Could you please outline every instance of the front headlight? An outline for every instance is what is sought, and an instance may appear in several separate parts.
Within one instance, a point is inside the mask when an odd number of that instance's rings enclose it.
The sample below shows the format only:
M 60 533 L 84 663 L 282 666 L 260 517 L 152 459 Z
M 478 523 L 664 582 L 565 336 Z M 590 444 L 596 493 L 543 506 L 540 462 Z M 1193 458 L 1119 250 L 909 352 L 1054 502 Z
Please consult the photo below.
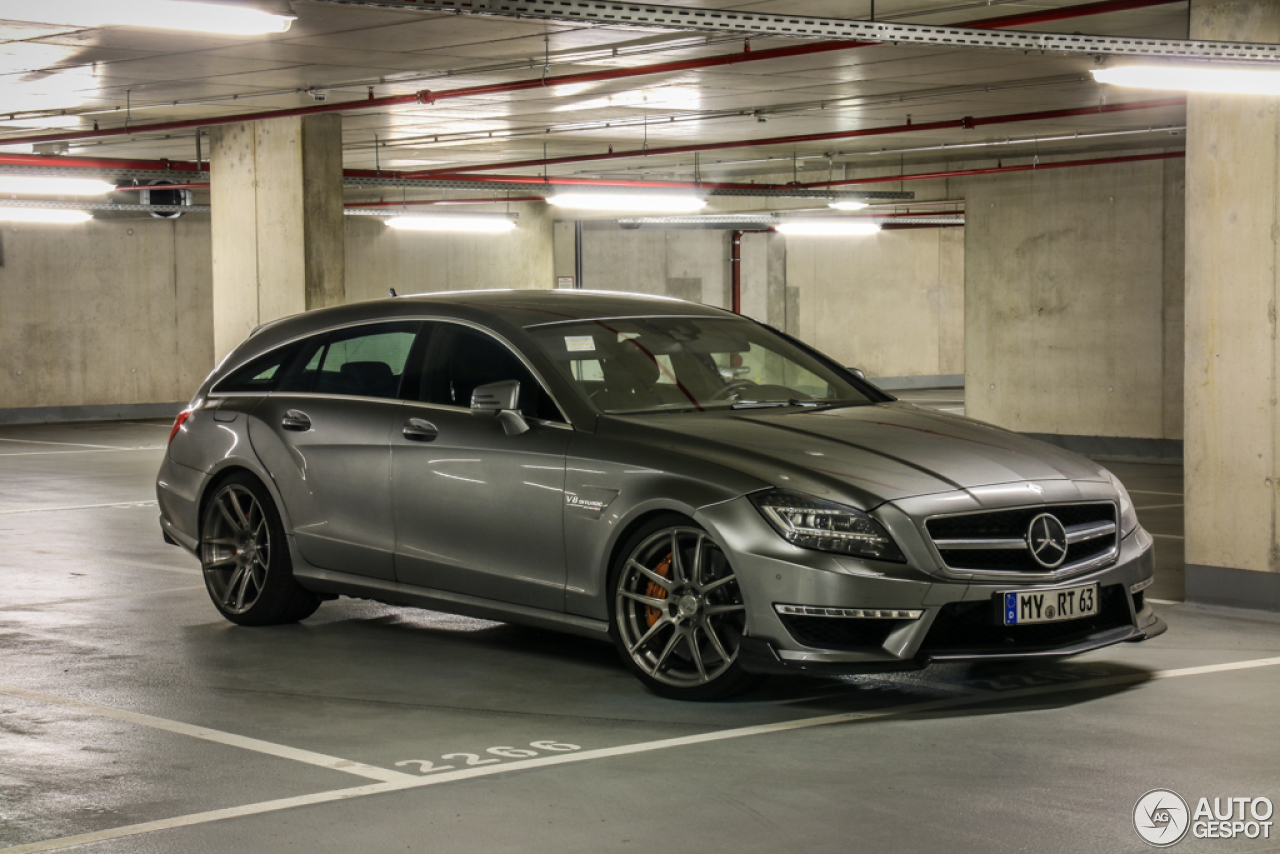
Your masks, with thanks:
M 1124 486 L 1116 476 L 1108 470 L 1104 469 L 1106 475 L 1118 494 L 1120 509 L 1120 518 L 1121 538 L 1126 537 L 1134 531 L 1138 525 L 1138 520 L 1135 507 L 1129 494 Z
M 750 496 L 752 501 L 766 519 L 784 539 L 799 547 L 888 561 L 905 562 L 906 558 L 885 529 L 871 516 L 854 508 L 785 490 L 772 490 Z

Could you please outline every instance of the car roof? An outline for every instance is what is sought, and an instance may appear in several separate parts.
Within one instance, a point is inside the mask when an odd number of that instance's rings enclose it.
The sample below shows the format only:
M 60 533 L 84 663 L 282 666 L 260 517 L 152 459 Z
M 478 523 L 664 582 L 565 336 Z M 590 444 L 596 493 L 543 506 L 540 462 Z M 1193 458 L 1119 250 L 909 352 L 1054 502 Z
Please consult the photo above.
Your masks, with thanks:
M 426 315 L 435 315 L 496 324 L 511 329 L 525 329 L 549 324 L 629 317 L 653 317 L 657 316 L 739 318 L 732 312 L 694 302 L 659 296 L 605 291 L 528 289 L 441 292 L 398 296 L 316 309 L 268 322 L 255 329 L 250 336 L 215 373 L 220 375 L 245 360 L 294 338 L 349 324 L 388 321 Z
M 558 289 L 511 289 L 443 292 L 398 296 L 393 299 L 397 304 L 416 303 L 426 306 L 452 306 L 476 309 L 492 314 L 515 326 L 528 327 L 563 322 L 641 316 L 736 316 L 725 310 L 689 301 L 668 297 L 624 292 Z

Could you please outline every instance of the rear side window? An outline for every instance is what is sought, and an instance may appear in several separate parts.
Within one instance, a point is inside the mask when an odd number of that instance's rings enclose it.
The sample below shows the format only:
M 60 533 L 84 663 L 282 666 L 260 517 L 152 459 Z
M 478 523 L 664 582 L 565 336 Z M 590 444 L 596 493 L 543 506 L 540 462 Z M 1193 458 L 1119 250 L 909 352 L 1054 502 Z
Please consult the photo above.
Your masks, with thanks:
M 212 388 L 212 393 L 267 393 L 273 391 L 302 346 L 302 342 L 295 342 L 277 348 L 253 359 L 231 373 Z
M 397 398 L 406 363 L 421 324 L 417 322 L 403 323 L 383 323 L 340 330 L 308 340 L 302 348 L 297 367 L 281 385 L 280 390 L 363 397 Z

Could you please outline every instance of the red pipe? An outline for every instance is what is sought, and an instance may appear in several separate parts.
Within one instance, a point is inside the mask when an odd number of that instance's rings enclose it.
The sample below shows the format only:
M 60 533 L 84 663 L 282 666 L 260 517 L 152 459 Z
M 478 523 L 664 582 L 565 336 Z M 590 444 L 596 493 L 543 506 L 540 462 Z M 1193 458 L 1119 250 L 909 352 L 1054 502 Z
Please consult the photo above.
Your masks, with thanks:
M 412 178 L 437 177 L 503 169 L 532 167 L 689 153 L 716 150 L 848 139 L 862 137 L 964 128 L 969 129 L 981 126 L 1056 119 L 1185 105 L 1185 98 L 1180 97 L 1076 108 L 992 116 L 980 118 L 966 117 L 962 119 L 813 134 L 785 136 L 622 151 L 618 152 L 494 163 L 454 169 L 436 169 L 407 172 L 403 177 Z
M 416 200 L 393 202 L 384 201 L 352 203 L 345 205 L 346 208 L 374 208 L 389 207 L 387 208 L 426 205 L 457 205 L 480 204 L 498 204 L 510 202 L 545 202 L 545 196 L 523 196 L 516 197 L 493 199 L 472 198 L 462 199 Z
M 34 155 L 0 153 L 0 165 L 27 166 L 58 166 L 68 168 L 139 170 L 186 171 L 194 172 L 207 170 L 207 162 L 198 165 L 189 161 L 123 159 L 115 158 L 97 158 L 69 157 L 58 155 Z M 0 145 L 7 145 L 10 141 L 0 139 Z
M 445 180 L 478 184 L 507 183 L 550 186 L 615 187 L 662 189 L 723 190 L 767 190 L 790 191 L 801 185 L 761 184 L 733 182 L 697 182 L 618 179 L 596 179 L 561 177 L 489 175 L 473 175 L 466 172 L 440 178 L 421 178 L 420 180 Z M 407 180 L 416 180 L 416 175 L 397 176 Z M 390 177 L 387 172 L 383 177 Z
M 509 183 L 551 186 L 578 186 L 700 190 L 737 189 L 789 191 L 800 190 L 818 190 L 839 186 L 948 178 L 1147 161 L 1184 158 L 1184 151 L 1093 159 L 926 173 L 920 173 L 795 184 L 770 184 L 714 182 L 641 181 L 622 179 L 590 179 L 532 176 L 454 175 L 449 180 L 476 184 Z M 31 165 L 87 168 L 154 169 L 152 161 L 117 159 L 103 161 L 53 156 L 12 155 L 0 154 L 0 165 Z M 408 204 L 443 204 L 470 201 L 477 203 L 498 203 L 508 201 L 546 201 L 542 195 L 494 200 L 424 200 Z M 934 202 L 905 201 L 896 207 L 912 207 L 936 205 L 961 205 L 963 201 L 943 200 Z M 344 177 L 373 177 L 378 174 L 371 170 L 344 169 Z M 169 162 L 171 168 L 181 171 L 195 170 L 194 164 Z M 381 177 L 413 180 L 399 173 L 383 171 Z M 363 206 L 394 206 L 401 203 L 365 203 Z M 165 189 L 165 184 L 151 187 L 140 186 L 135 189 Z M 183 184 L 171 188 L 179 189 L 204 186 Z
M 114 191 L 119 192 L 134 192 L 152 190 L 166 190 L 181 189 L 185 190 L 196 189 L 206 189 L 211 187 L 211 183 L 174 183 L 172 184 L 140 185 L 133 185 L 117 186 Z
M 874 177 L 809 183 L 801 186 L 807 188 L 816 189 L 830 187 L 915 180 L 925 180 L 1043 170 L 1073 167 L 1093 166 L 1146 161 L 1185 158 L 1184 151 L 1103 158 L 1079 161 L 1063 161 L 988 168 Z
M 1101 2 L 1035 12 L 1025 13 L 985 19 L 984 21 L 958 25 L 964 27 L 988 29 L 999 29 L 1011 27 L 1055 22 L 1087 16 L 1132 10 L 1167 4 L 1182 0 L 1105 0 Z
M 424 90 L 408 95 L 364 99 L 304 107 L 136 125 L 90 131 L 70 131 L 5 138 L 0 144 L 26 144 L 93 139 L 142 133 L 173 131 L 268 119 L 417 104 L 430 104 L 442 100 L 504 93 L 579 83 L 595 82 L 721 66 L 872 46 L 878 42 L 823 41 L 802 45 L 620 69 L 563 75 L 435 92 Z M 1164 5 L 1183 0 L 1105 0 L 1051 12 L 1031 13 L 963 23 L 957 26 L 982 29 L 996 29 L 1047 21 L 1063 20 L 1151 6 Z
M 742 309 L 741 302 L 742 290 L 741 267 L 741 242 L 743 234 L 743 230 L 732 230 L 731 235 L 731 253 L 730 257 L 731 269 L 731 310 L 737 314 L 741 314 Z

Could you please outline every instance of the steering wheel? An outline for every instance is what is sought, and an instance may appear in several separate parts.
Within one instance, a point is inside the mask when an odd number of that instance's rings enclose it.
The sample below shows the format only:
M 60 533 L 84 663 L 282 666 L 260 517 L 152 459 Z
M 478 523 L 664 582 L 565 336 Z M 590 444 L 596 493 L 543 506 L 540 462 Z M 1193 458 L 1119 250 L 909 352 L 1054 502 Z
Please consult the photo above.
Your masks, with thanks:
M 737 389 L 758 385 L 754 382 L 747 379 L 730 380 L 722 387 L 712 394 L 709 399 L 714 400 L 728 399 L 729 393 Z

